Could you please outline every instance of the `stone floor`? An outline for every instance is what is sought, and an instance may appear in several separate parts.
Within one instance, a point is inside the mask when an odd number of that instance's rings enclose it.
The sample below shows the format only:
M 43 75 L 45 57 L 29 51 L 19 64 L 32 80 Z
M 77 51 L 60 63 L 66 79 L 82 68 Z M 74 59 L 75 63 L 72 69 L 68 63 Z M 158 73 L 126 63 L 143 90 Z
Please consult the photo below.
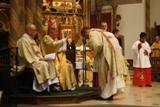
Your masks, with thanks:
M 152 85 L 152 87 L 140 87 L 129 85 L 131 86 L 126 86 L 125 91 L 126 92 L 117 96 L 115 96 L 113 101 L 107 101 L 95 100 L 95 99 L 79 103 L 75 104 L 58 104 L 40 105 L 18 105 L 18 107 L 136 107 L 134 106 L 139 107 L 160 107 L 160 82 L 153 82 Z

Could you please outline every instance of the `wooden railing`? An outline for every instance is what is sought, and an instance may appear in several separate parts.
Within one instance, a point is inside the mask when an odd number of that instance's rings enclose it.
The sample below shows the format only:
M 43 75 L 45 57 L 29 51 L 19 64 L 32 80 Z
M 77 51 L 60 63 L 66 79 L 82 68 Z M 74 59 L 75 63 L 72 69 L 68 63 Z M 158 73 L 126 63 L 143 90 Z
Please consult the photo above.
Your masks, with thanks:
M 152 72 L 151 73 L 152 77 L 152 81 L 160 82 L 160 57 L 151 57 L 150 60 L 151 64 L 151 68 Z
M 150 59 L 152 72 L 160 72 L 160 57 L 151 57 Z

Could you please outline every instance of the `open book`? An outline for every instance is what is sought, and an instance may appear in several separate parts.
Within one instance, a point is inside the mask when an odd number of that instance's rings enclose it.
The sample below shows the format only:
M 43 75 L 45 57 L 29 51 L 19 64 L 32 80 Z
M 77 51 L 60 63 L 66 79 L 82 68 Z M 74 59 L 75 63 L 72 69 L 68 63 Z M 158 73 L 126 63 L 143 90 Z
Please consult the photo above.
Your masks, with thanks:
M 56 53 L 53 53 L 45 55 L 45 60 L 54 60 L 56 56 Z

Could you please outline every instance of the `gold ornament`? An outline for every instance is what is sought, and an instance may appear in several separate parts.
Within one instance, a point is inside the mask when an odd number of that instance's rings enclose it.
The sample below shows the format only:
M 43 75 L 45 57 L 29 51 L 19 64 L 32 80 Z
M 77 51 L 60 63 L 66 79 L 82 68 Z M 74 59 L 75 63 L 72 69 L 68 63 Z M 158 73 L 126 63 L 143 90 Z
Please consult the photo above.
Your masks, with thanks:
M 141 69 L 140 78 L 142 82 L 144 79 L 143 71 Z

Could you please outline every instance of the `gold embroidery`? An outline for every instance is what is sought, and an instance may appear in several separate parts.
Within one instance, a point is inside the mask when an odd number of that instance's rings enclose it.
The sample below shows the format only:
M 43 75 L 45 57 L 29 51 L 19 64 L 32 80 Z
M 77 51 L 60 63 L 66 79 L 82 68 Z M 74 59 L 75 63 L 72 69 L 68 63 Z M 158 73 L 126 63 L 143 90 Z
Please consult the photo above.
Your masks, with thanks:
M 102 32 L 104 37 L 105 37 L 110 46 L 112 47 L 114 55 L 116 56 L 116 54 L 115 50 L 113 45 L 109 39 L 110 38 L 112 37 L 108 36 L 107 36 Z M 116 64 L 116 72 L 118 76 L 118 72 L 117 69 L 118 71 L 117 64 L 117 63 Z M 117 62 L 117 61 L 116 57 L 115 58 L 115 62 Z
M 141 69 L 140 74 L 140 80 L 143 81 L 144 80 L 143 69 Z
M 112 47 L 114 55 L 116 56 L 116 53 L 113 45 L 109 39 L 109 38 L 113 38 L 109 36 L 107 36 L 105 35 L 103 30 L 97 29 L 93 29 L 96 31 L 101 32 L 106 39 L 110 46 Z M 117 64 L 117 63 L 116 64 L 116 72 L 118 76 L 118 72 L 117 69 L 118 71 Z M 115 61 L 116 63 L 117 61 L 116 60 L 117 60 L 115 56 Z
M 39 53 L 40 55 L 40 51 L 37 49 L 35 48 L 39 48 L 38 47 L 36 43 L 30 43 L 33 51 L 37 57 Z

